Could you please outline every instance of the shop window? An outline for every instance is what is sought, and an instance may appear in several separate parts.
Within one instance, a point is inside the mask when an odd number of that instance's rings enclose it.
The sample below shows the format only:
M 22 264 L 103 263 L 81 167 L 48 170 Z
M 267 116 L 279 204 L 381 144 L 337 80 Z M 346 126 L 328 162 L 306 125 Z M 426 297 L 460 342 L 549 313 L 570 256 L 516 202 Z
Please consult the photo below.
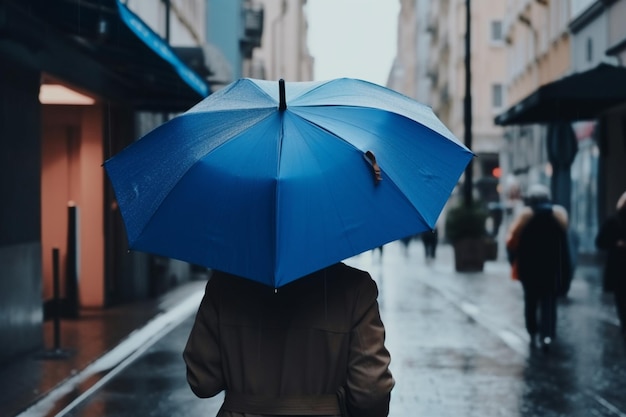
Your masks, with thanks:
M 593 62 L 593 42 L 592 38 L 587 38 L 586 47 L 586 58 L 587 62 Z
M 501 43 L 504 41 L 502 20 L 492 20 L 491 23 L 490 39 L 492 43 Z
M 498 83 L 492 85 L 492 107 L 495 109 L 500 109 L 502 108 L 504 103 L 503 92 L 503 85 Z

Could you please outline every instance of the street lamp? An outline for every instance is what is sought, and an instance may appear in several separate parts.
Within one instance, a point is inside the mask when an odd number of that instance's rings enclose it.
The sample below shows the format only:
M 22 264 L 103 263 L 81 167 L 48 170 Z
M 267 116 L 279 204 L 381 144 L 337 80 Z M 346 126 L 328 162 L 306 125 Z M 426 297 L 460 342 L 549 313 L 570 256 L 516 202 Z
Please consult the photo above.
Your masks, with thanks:
M 464 143 L 470 150 L 472 146 L 472 110 L 471 87 L 471 43 L 470 32 L 471 34 L 470 4 L 471 0 L 466 0 L 466 24 L 465 47 L 465 86 L 464 109 Z M 473 202 L 473 164 L 471 159 L 465 170 L 464 188 L 463 191 L 464 203 L 466 207 L 470 207 Z

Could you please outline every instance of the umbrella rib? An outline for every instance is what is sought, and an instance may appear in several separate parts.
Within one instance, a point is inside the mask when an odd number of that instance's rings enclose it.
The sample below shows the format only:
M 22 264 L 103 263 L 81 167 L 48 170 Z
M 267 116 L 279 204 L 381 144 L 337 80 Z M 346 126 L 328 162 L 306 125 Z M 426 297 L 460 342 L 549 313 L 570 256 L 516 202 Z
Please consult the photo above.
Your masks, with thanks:
M 279 216 L 280 216 L 278 205 L 279 193 L 279 187 L 280 169 L 283 149 L 284 131 L 284 121 L 286 109 L 279 112 L 278 117 L 281 119 L 279 137 L 277 143 L 277 152 L 278 156 L 276 160 L 275 178 L 274 185 L 274 224 L 272 228 L 272 236 L 273 240 L 272 245 L 273 251 L 273 255 L 272 259 L 274 275 L 275 275 L 277 266 L 277 256 L 279 248 L 278 235 Z M 276 276 L 273 277 L 274 284 L 276 284 Z

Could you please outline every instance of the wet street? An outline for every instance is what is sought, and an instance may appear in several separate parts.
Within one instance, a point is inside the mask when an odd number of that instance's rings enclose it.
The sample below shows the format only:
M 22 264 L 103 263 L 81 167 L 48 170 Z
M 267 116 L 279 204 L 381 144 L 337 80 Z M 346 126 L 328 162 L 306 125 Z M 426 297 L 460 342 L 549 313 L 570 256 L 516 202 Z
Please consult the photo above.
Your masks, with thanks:
M 621 340 L 611 297 L 601 292 L 596 269 L 579 267 L 568 298 L 560 301 L 556 343 L 549 352 L 530 347 L 523 323 L 521 286 L 509 278 L 508 266 L 503 260 L 487 263 L 483 273 L 461 274 L 454 272 L 451 247 L 440 245 L 436 260 L 426 263 L 421 242 L 415 240 L 407 249 L 400 243 L 385 245 L 382 257 L 378 251 L 364 253 L 346 262 L 369 271 L 379 284 L 381 312 L 387 331 L 387 344 L 392 356 L 391 369 L 397 382 L 393 392 L 390 416 L 467 417 L 553 417 L 626 416 L 626 347 Z M 194 317 L 189 316 L 155 342 L 142 348 L 57 414 L 71 416 L 168 416 L 212 416 L 217 413 L 221 397 L 206 400 L 195 398 L 185 382 L 185 369 L 181 354 Z

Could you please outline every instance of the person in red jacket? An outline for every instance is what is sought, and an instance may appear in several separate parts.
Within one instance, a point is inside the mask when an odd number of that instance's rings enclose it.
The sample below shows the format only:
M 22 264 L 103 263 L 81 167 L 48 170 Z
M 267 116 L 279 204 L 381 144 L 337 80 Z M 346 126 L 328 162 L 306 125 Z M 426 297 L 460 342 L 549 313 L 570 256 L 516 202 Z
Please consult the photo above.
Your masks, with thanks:
M 215 272 L 208 283 L 183 355 L 187 368 L 187 380 L 193 392 L 200 398 L 213 397 L 224 390 L 225 399 L 218 416 L 223 417 L 290 415 L 342 416 L 340 397 L 345 399 L 345 405 L 350 415 L 362 417 L 386 417 L 389 412 L 390 393 L 395 383 L 389 369 L 390 355 L 385 346 L 385 330 L 379 314 L 377 285 L 367 272 L 338 263 L 275 290 L 262 284 L 221 272 Z
M 556 337 L 557 311 L 557 298 L 569 284 L 571 277 L 571 266 L 567 234 L 568 218 L 566 210 L 561 206 L 551 203 L 549 188 L 537 183 L 529 188 L 525 207 L 511 225 L 507 238 L 506 245 L 512 265 L 512 276 L 521 282 L 524 292 L 524 310 L 525 322 L 532 347 L 539 343 L 547 351 Z

